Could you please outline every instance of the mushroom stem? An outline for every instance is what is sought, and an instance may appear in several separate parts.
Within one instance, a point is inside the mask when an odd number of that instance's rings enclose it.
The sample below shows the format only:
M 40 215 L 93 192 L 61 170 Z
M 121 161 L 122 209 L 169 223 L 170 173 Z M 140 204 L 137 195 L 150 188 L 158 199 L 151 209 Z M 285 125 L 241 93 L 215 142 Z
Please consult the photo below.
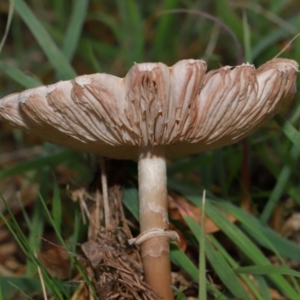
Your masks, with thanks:
M 157 147 L 151 147 L 143 148 L 140 154 L 138 164 L 139 188 L 140 214 L 140 218 L 141 236 L 148 236 L 141 244 L 141 253 L 146 281 L 161 297 L 158 299 L 173 299 L 173 293 L 171 289 L 171 272 L 169 254 L 169 237 L 162 233 L 168 229 L 167 197 L 166 180 L 166 166 L 165 151 L 164 147 Z

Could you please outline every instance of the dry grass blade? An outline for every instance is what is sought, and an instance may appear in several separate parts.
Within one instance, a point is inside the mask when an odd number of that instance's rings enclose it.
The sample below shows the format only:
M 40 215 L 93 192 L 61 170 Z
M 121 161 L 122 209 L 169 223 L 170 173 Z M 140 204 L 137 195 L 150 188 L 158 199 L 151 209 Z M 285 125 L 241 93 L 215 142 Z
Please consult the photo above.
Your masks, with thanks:
M 274 59 L 280 56 L 284 51 L 288 49 L 293 42 L 300 36 L 300 33 L 299 33 L 295 35 L 284 47 L 273 59 Z
M 110 228 L 110 211 L 108 199 L 107 180 L 106 168 L 105 167 L 105 162 L 104 158 L 100 157 L 99 159 L 99 163 L 101 172 L 101 182 L 102 186 L 103 202 L 104 206 L 105 222 L 105 226 L 108 231 Z
M 43 277 L 40 267 L 37 264 L 37 268 L 41 284 L 43 293 L 44 300 L 48 300 L 47 293 L 44 280 Z M 34 250 L 34 254 L 37 259 L 37 255 L 35 251 Z

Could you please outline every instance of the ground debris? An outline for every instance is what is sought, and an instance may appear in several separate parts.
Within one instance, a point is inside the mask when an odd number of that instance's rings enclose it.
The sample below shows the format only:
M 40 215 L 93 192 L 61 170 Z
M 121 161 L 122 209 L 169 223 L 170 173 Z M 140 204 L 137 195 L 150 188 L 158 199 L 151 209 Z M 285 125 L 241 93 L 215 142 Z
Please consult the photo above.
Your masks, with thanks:
M 111 214 L 109 229 L 102 225 L 98 229 L 94 228 L 96 223 L 95 216 L 99 216 L 103 220 L 104 216 L 102 195 L 97 191 L 93 194 L 89 194 L 89 198 L 93 200 L 92 203 L 96 203 L 99 194 L 101 203 L 100 208 L 101 212 L 96 214 L 95 209 L 96 205 L 89 207 L 89 211 L 85 214 L 89 220 L 90 228 L 89 240 L 81 245 L 81 249 L 84 255 L 84 261 L 83 266 L 88 279 L 92 286 L 89 286 L 89 293 L 93 295 L 95 299 L 111 300 L 114 299 L 140 299 L 144 300 L 157 299 L 158 295 L 143 279 L 143 269 L 141 259 L 137 247 L 128 245 L 128 241 L 132 236 L 126 221 L 121 201 L 122 195 L 119 186 L 114 186 L 108 189 L 109 202 Z
M 141 263 L 137 259 L 138 253 L 133 250 L 127 249 L 121 245 L 114 239 L 110 237 L 105 237 L 104 234 L 100 237 L 98 242 L 92 240 L 84 243 L 81 247 L 86 259 L 86 269 L 98 297 L 109 300 L 112 299 L 152 299 L 158 296 L 155 293 L 143 280 L 143 271 Z

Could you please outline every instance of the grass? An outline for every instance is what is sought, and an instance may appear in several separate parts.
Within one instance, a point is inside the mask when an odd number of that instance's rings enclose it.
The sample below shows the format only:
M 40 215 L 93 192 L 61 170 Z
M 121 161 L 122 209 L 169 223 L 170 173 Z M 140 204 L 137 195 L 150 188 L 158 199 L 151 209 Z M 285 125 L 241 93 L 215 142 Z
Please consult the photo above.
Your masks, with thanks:
M 4 36 L 0 59 L 0 96 L 27 88 L 73 78 L 78 74 L 105 72 L 123 76 L 134 62 L 159 61 L 170 64 L 185 58 L 200 58 L 205 55 L 209 68 L 217 68 L 219 64 L 237 65 L 240 50 L 225 27 L 216 25 L 213 20 L 199 15 L 184 13 L 157 15 L 162 11 L 176 9 L 190 9 L 207 12 L 227 25 L 244 51 L 244 60 L 259 65 L 275 56 L 300 29 L 300 14 L 294 1 L 274 0 L 236 3 L 231 7 L 226 0 L 210 1 L 168 0 L 141 2 L 131 0 L 101 1 L 40 1 L 38 5 L 32 6 L 30 1 L 14 0 L 0 12 L 7 17 L 7 21 L 0 24 Z M 185 237 L 188 249 L 199 250 L 199 243 L 204 244 L 207 266 L 198 265 L 198 256 L 184 251 L 174 242 L 171 246 L 171 258 L 174 265 L 186 272 L 193 282 L 198 283 L 200 274 L 200 299 L 229 299 L 233 297 L 243 299 L 272 299 L 275 291 L 288 299 L 300 299 L 299 269 L 291 269 L 289 262 L 294 261 L 296 266 L 300 266 L 299 247 L 294 241 L 280 235 L 281 226 L 292 213 L 300 209 L 299 188 L 300 174 L 297 167 L 300 147 L 300 135 L 298 130 L 300 102 L 299 95 L 291 108 L 282 116 L 277 116 L 263 128 L 248 138 L 250 172 L 246 174 L 251 180 L 251 187 L 247 192 L 251 201 L 251 209 L 245 211 L 241 208 L 243 203 L 241 168 L 245 153 L 241 143 L 221 149 L 169 162 L 169 190 L 179 193 L 201 210 L 202 204 L 202 191 L 206 189 L 205 215 L 221 230 L 217 233 L 203 233 L 203 228 L 191 215 L 183 215 L 186 225 L 178 224 Z M 22 195 L 22 190 L 34 182 L 37 186 L 36 200 L 17 214 L 7 205 L 1 214 L 3 221 L 25 255 L 22 261 L 25 267 L 20 276 L 0 276 L 0 299 L 11 299 L 16 292 L 21 291 L 24 298 L 35 299 L 32 291 L 42 294 L 41 281 L 37 276 L 39 267 L 48 293 L 56 299 L 69 299 L 78 285 L 53 278 L 33 253 L 40 253 L 42 245 L 40 237 L 51 233 L 60 244 L 74 253 L 78 250 L 77 243 L 83 242 L 86 237 L 86 227 L 81 224 L 79 208 L 74 204 L 71 210 L 66 207 L 67 199 L 65 188 L 58 166 L 63 166 L 70 176 L 67 181 L 79 186 L 91 182 L 94 168 L 87 157 L 59 147 L 46 145 L 42 147 L 42 152 L 36 156 L 30 155 L 30 147 L 43 141 L 33 139 L 22 133 L 8 129 L 0 123 L 0 155 L 20 149 L 29 149 L 26 161 L 14 159 L 2 162 L 0 173 L 0 181 L 17 178 L 22 182 L 16 195 Z M 137 189 L 128 179 L 124 183 L 123 202 L 131 222 L 138 218 Z M 298 37 L 281 56 L 300 61 L 300 41 Z M 128 173 L 136 176 L 135 166 L 129 163 L 125 167 Z M 177 287 L 177 299 L 185 299 L 185 291 Z M 238 221 L 230 222 L 220 210 L 232 215 Z M 72 262 L 81 272 L 76 260 L 71 256 Z M 277 261 L 281 266 L 273 266 L 271 258 Z M 206 287 L 201 290 L 205 280 L 206 273 Z M 9 28 L 7 39 L 5 28 Z

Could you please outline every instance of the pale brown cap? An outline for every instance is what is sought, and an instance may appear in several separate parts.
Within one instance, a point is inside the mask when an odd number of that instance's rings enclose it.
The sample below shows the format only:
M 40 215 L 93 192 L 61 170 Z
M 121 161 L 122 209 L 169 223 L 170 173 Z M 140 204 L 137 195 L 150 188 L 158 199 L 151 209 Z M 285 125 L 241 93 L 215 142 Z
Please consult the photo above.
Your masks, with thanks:
M 147 63 L 135 64 L 123 79 L 107 74 L 96 74 L 80 76 L 70 81 L 62 81 L 52 85 L 43 86 L 7 96 L 0 101 L 0 117 L 11 124 L 54 143 L 63 145 L 81 151 L 121 159 L 137 159 L 140 147 L 165 145 L 167 157 L 183 156 L 219 147 L 236 142 L 250 133 L 275 114 L 283 103 L 290 101 L 296 93 L 296 81 L 298 65 L 295 61 L 286 59 L 273 59 L 257 69 L 252 65 L 244 64 L 234 67 L 226 66 L 206 73 L 206 63 L 201 60 L 181 60 L 170 68 L 162 63 Z

